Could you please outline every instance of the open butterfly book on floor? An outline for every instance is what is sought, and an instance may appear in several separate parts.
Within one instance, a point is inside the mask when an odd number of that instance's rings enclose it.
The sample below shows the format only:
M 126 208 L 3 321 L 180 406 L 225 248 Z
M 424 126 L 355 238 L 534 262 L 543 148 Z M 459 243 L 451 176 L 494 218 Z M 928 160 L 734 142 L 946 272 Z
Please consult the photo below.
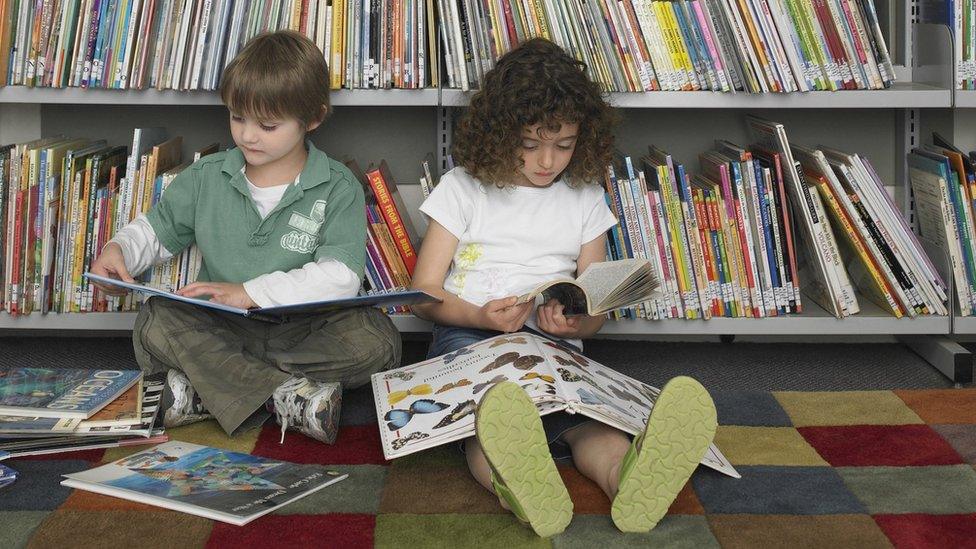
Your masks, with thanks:
M 156 296 L 269 322 L 283 323 L 293 317 L 302 316 L 349 308 L 370 306 L 385 307 L 439 301 L 438 299 L 422 291 L 416 290 L 401 290 L 346 298 L 268 307 L 247 309 L 226 305 L 205 299 L 187 297 L 171 292 L 136 283 L 130 283 L 89 273 L 84 273 L 85 277 L 93 281 L 116 286 L 151 296 Z
M 88 471 L 66 474 L 62 485 L 205 517 L 237 525 L 242 525 L 349 476 L 331 471 L 326 466 L 296 464 L 184 442 L 171 441 Z
M 539 409 L 541 415 L 562 411 L 578 413 L 634 435 L 643 432 L 650 411 L 660 391 L 589 359 L 541 336 L 522 332 L 500 335 L 430 360 L 372 375 L 372 384 L 384 455 L 388 460 L 475 435 L 474 414 L 478 403 L 489 386 L 508 380 L 520 384 Z M 701 464 L 738 479 L 739 474 L 717 447 L 711 445 L 702 459 Z

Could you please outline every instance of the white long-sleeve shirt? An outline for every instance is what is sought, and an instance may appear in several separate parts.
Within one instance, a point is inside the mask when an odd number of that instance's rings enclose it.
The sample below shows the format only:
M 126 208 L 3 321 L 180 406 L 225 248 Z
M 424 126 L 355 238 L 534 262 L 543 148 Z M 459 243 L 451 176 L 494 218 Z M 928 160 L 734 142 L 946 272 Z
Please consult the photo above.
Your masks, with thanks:
M 244 282 L 244 290 L 258 306 L 265 307 L 357 296 L 361 281 L 345 264 L 335 259 L 324 258 L 316 262 L 309 262 L 301 267 L 286 272 L 280 271 L 265 274 Z M 111 241 L 121 246 L 126 269 L 135 277 L 151 266 L 174 257 L 161 243 L 145 215 L 139 215 L 136 219 L 118 231 Z M 277 205 L 290 185 L 281 185 L 270 187 L 256 187 L 248 181 L 248 188 L 262 219 Z

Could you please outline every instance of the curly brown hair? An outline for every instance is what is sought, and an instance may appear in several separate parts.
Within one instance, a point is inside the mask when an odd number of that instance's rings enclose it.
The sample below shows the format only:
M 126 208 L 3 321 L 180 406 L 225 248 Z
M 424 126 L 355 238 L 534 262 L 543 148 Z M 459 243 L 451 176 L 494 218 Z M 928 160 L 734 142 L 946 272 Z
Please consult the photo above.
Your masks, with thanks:
M 549 132 L 558 132 L 562 123 L 579 123 L 578 137 L 571 161 L 561 175 L 572 185 L 602 181 L 606 168 L 611 162 L 613 147 L 612 129 L 616 120 L 614 112 L 604 99 L 601 87 L 586 76 L 586 65 L 549 40 L 535 37 L 498 59 L 494 68 L 485 74 L 483 87 L 472 98 L 469 106 L 461 117 L 454 132 L 452 152 L 455 162 L 481 181 L 499 186 L 508 186 L 523 163 L 519 155 L 524 127 L 539 124 Z

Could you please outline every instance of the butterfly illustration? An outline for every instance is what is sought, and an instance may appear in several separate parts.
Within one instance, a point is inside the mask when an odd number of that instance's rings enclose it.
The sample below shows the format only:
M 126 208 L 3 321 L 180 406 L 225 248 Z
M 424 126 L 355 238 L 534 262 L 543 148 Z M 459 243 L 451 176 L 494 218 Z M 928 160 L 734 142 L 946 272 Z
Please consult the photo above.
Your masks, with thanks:
M 518 379 L 523 380 L 539 379 L 548 383 L 554 383 L 555 379 L 551 376 L 546 374 L 541 374 L 534 371 L 530 371 Z
M 520 370 L 528 370 L 540 363 L 544 361 L 543 357 L 536 355 L 524 355 L 515 360 L 513 366 Z
M 551 395 L 556 395 L 556 390 L 554 386 L 547 383 L 528 383 L 521 386 L 528 393 L 541 393 Z
M 473 394 L 477 394 L 487 388 L 498 383 L 508 380 L 504 375 L 497 375 L 490 380 L 477 384 L 473 388 Z
M 564 368 L 556 368 L 561 377 L 563 381 L 570 382 L 577 382 L 582 381 L 582 377 L 575 373 L 568 370 Z
M 393 440 L 391 444 L 394 450 L 398 450 L 402 448 L 407 444 L 412 441 L 421 440 L 430 436 L 429 434 L 417 431 L 415 431 L 404 437 L 398 438 Z
M 519 358 L 519 354 L 516 352 L 508 352 L 498 356 L 494 361 L 493 361 L 480 370 L 479 373 L 486 373 L 501 367 L 507 364 L 515 362 Z
M 448 383 L 444 385 L 439 389 L 434 394 L 439 394 L 457 388 L 463 387 L 471 384 L 472 382 L 466 378 L 463 378 L 457 381 Z
M 472 353 L 474 351 L 469 348 L 461 348 L 451 353 L 445 354 L 442 358 L 444 364 L 449 364 L 461 356 Z
M 403 381 L 410 381 L 414 376 L 416 372 L 409 372 L 399 371 L 384 375 L 383 378 L 385 380 L 396 379 L 400 379 Z
M 389 411 L 384 415 L 388 428 L 392 431 L 400 429 L 407 425 L 415 414 L 427 414 L 439 412 L 449 407 L 448 404 L 437 402 L 431 399 L 420 399 L 413 402 L 408 409 L 393 409 Z
M 477 406 L 474 400 L 467 400 L 467 401 L 460 403 L 447 415 L 438 423 L 432 428 L 436 429 L 445 427 L 454 423 L 475 412 Z
M 633 402 L 639 406 L 647 408 L 648 404 L 629 392 L 618 388 L 614 385 L 609 385 L 609 391 L 622 400 L 625 400 Z
M 422 395 L 431 394 L 433 388 L 428 384 L 420 384 L 405 390 L 393 391 L 388 396 L 389 404 L 392 406 L 411 395 L 417 396 Z
M 576 363 L 566 358 L 561 355 L 556 354 L 554 357 L 557 362 L 561 365 L 566 366 L 576 366 Z
M 578 388 L 577 393 L 584 404 L 595 405 L 600 404 L 608 406 L 626 415 L 633 415 L 617 405 L 605 396 L 598 394 L 600 393 L 591 392 L 583 388 Z
M 488 348 L 492 348 L 508 343 L 523 345 L 527 343 L 526 338 L 519 336 L 514 337 L 505 337 L 495 340 Z

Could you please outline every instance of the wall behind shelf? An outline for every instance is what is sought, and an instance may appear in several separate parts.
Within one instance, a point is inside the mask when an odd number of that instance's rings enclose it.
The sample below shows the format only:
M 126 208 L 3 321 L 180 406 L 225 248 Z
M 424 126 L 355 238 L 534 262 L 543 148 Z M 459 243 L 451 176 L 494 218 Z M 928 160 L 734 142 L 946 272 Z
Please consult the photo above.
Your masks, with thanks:
M 420 163 L 424 156 L 435 151 L 436 110 L 432 107 L 338 107 L 322 127 L 312 134 L 313 143 L 328 154 L 341 160 L 348 156 L 355 159 L 364 170 L 369 163 L 385 159 L 399 184 L 416 184 L 422 172 Z M 105 138 L 110 144 L 131 145 L 133 127 L 164 126 L 171 136 L 182 135 L 184 140 L 184 158 L 190 158 L 193 150 L 212 142 L 220 142 L 222 149 L 233 145 L 229 130 L 227 110 L 222 106 L 160 106 L 72 105 L 51 104 L 40 106 L 40 134 L 44 136 L 63 134 L 67 136 Z M 36 116 L 22 116 L 24 123 L 31 122 Z M 18 109 L 8 108 L 4 112 L 16 113 Z M 5 114 L 4 125 L 13 114 Z M 25 105 L 29 109 L 38 107 Z

